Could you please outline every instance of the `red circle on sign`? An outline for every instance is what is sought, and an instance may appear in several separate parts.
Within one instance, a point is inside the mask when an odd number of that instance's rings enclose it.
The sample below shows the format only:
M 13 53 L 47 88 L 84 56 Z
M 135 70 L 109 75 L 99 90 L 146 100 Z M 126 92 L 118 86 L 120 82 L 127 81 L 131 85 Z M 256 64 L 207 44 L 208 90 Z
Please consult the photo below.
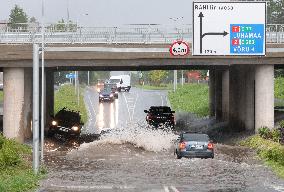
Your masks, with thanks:
M 170 54 L 173 56 L 184 56 L 188 54 L 189 54 L 189 45 L 184 41 L 177 41 L 173 43 L 172 43 L 170 47 Z

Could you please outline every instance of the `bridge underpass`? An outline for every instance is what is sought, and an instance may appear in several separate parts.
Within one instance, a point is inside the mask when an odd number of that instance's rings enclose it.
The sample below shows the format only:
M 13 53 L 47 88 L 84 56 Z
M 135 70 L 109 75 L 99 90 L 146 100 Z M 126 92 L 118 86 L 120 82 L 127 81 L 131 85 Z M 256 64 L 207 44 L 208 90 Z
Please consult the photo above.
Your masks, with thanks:
M 256 130 L 262 126 L 274 127 L 274 97 L 273 92 L 274 68 L 284 65 L 284 54 L 283 33 L 281 26 L 268 25 L 267 36 L 266 56 L 235 56 L 231 57 L 217 56 L 192 56 L 191 52 L 187 57 L 172 57 L 169 53 L 170 43 L 177 39 L 182 39 L 188 42 L 192 41 L 191 28 L 170 30 L 142 27 L 124 30 L 117 28 L 99 30 L 95 28 L 90 31 L 85 31 L 80 28 L 69 32 L 53 31 L 55 29 L 47 29 L 45 35 L 48 48 L 55 49 L 60 46 L 61 51 L 46 52 L 45 57 L 46 77 L 46 120 L 52 112 L 53 105 L 53 83 L 52 72 L 57 70 L 144 70 L 163 69 L 167 70 L 180 69 L 209 69 L 211 74 L 210 89 L 210 116 L 215 116 L 218 121 L 229 121 L 232 129 L 239 130 Z M 18 28 L 21 30 L 7 30 L 1 32 L 0 44 L 0 67 L 4 73 L 4 135 L 11 138 L 16 138 L 22 142 L 24 138 L 30 136 L 30 128 L 32 96 L 32 43 L 41 43 L 40 28 Z M 67 49 L 72 47 L 80 48 L 74 52 Z
M 244 65 L 210 65 L 210 63 L 204 63 L 201 65 L 189 65 L 185 66 L 183 61 L 178 61 L 178 59 L 168 59 L 173 61 L 175 65 L 168 65 L 156 67 L 141 66 L 141 62 L 137 68 L 135 65 L 136 61 L 131 59 L 131 63 L 136 67 L 127 67 L 128 62 L 122 69 L 114 66 L 93 66 L 67 67 L 65 61 L 52 61 L 52 63 L 57 63 L 58 67 L 46 67 L 46 107 L 45 118 L 47 122 L 53 113 L 54 103 L 54 85 L 53 74 L 55 71 L 66 70 L 70 71 L 73 70 L 79 71 L 84 70 L 94 71 L 101 70 L 111 71 L 120 69 L 127 70 L 144 70 L 161 69 L 165 70 L 174 69 L 180 70 L 181 69 L 210 69 L 209 97 L 210 115 L 215 117 L 217 121 L 228 121 L 231 129 L 236 131 L 247 130 L 256 130 L 264 125 L 270 128 L 274 127 L 274 65 L 270 64 L 266 65 L 252 65 L 248 64 Z M 4 77 L 4 121 L 3 125 L 4 129 L 4 135 L 11 138 L 15 138 L 22 142 L 27 138 L 31 137 L 30 124 L 32 116 L 32 75 L 32 68 L 28 67 L 3 67 Z M 74 65 L 80 65 L 81 61 L 74 61 Z M 143 62 L 155 63 L 156 59 L 150 61 L 148 60 Z M 48 59 L 46 64 L 49 65 Z M 116 63 L 113 59 L 112 63 Z

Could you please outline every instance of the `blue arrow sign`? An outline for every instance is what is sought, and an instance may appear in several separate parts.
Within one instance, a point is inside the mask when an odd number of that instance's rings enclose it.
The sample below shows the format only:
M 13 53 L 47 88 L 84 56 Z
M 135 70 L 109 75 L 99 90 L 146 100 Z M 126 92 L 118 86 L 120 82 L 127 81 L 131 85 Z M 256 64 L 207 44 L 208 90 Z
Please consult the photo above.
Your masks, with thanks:
M 75 74 L 71 73 L 70 74 L 66 74 L 66 78 L 71 79 L 73 79 L 77 76 Z

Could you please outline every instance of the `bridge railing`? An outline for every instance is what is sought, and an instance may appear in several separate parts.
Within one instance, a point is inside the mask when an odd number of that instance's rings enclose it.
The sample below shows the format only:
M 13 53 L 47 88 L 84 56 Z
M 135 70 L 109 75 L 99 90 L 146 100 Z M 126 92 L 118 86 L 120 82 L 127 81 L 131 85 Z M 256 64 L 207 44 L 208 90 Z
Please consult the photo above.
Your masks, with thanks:
M 45 42 L 49 44 L 59 44 L 57 43 L 75 44 L 79 43 L 86 44 L 102 43 L 103 44 L 122 43 L 167 44 L 171 43 L 176 40 L 183 40 L 188 42 L 192 42 L 192 25 L 184 25 L 175 27 L 162 25 L 126 25 L 119 27 L 82 27 L 75 24 L 49 24 L 45 26 Z M 36 23 L 31 23 L 27 24 L 0 24 L 0 44 L 30 44 L 35 42 L 40 43 L 41 41 L 41 26 Z M 266 43 L 284 43 L 284 24 L 268 24 L 266 27 Z

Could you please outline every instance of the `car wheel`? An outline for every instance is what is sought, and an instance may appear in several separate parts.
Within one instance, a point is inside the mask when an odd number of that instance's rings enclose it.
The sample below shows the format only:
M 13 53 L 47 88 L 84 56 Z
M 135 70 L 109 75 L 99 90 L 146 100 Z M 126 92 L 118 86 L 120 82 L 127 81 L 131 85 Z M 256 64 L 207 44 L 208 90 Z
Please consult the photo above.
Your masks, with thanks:
M 176 159 L 181 159 L 183 157 L 181 156 L 177 153 L 177 150 L 175 153 Z

